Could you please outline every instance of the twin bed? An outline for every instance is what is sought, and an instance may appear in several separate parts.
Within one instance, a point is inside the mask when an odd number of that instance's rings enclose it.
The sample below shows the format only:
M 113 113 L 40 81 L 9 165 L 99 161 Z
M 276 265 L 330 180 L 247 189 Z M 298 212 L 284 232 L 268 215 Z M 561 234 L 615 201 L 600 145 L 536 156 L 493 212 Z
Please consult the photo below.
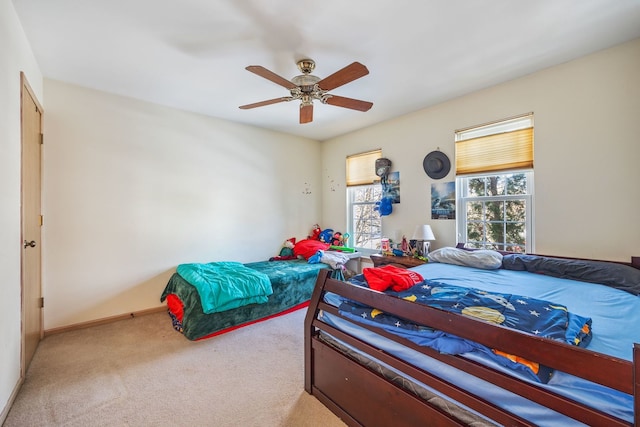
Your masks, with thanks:
M 419 275 L 416 286 L 382 292 L 370 289 L 365 276 L 361 275 L 348 282 L 333 280 L 324 271 L 319 274 L 305 321 L 305 388 L 348 424 L 370 426 L 451 425 L 630 426 L 640 419 L 640 345 L 640 278 L 640 257 L 627 264 L 512 254 L 499 257 L 499 264 L 490 266 L 467 261 L 467 251 L 459 259 L 460 249 L 449 248 L 451 255 L 409 270 Z M 541 323 L 546 316 L 551 323 Z
M 243 264 L 230 262 L 203 264 L 189 264 L 178 266 L 177 272 L 172 275 L 161 296 L 161 302 L 166 301 L 174 328 L 190 340 L 202 340 L 260 321 L 306 307 L 309 302 L 319 271 L 330 268 L 327 264 L 320 263 L 310 264 L 305 260 L 285 260 L 281 261 L 266 261 Z M 258 290 L 263 291 L 268 288 L 271 292 L 261 292 L 253 296 L 256 300 L 250 300 L 240 305 L 233 294 L 224 301 L 216 289 L 206 288 L 212 298 L 204 300 L 205 308 L 199 290 L 193 285 L 201 278 L 206 282 L 212 277 L 223 280 L 232 280 L 222 284 L 226 287 L 237 282 L 236 272 L 245 272 L 244 278 L 249 284 L 258 283 Z M 205 307 L 210 299 L 215 299 L 220 307 Z

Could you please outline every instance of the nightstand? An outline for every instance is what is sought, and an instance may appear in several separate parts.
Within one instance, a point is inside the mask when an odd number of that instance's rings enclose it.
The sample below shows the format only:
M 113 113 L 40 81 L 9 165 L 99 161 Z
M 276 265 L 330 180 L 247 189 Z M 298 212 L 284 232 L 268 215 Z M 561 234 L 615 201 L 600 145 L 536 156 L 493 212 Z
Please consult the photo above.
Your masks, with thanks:
M 424 264 L 426 261 L 414 257 L 408 256 L 397 256 L 377 254 L 372 254 L 370 257 L 375 267 L 391 264 L 405 268 L 413 267 Z

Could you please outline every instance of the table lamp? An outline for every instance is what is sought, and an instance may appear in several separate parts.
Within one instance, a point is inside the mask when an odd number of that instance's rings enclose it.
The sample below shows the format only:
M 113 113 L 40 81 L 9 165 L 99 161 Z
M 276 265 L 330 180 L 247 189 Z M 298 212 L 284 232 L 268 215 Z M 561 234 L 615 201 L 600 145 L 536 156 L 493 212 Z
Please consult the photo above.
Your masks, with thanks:
M 429 252 L 430 246 L 430 241 L 435 240 L 435 237 L 432 230 L 430 225 L 420 225 L 415 228 L 412 240 L 416 240 L 416 247 L 418 251 L 418 255 L 422 256 L 426 256 Z

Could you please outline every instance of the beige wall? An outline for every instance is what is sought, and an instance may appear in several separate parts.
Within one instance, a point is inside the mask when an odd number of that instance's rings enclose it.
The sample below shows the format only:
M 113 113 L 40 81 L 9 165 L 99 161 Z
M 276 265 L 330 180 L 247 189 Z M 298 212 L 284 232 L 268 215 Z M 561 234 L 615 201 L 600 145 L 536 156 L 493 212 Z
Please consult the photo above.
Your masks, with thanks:
M 51 80 L 45 79 L 46 106 L 44 160 L 44 260 L 45 330 L 161 306 L 158 298 L 175 268 L 179 263 L 230 260 L 245 262 L 264 260 L 277 254 L 286 238 L 306 236 L 312 224 L 319 221 L 321 211 L 320 142 L 313 141 L 184 112 Z
M 430 223 L 437 239 L 433 247 L 452 246 L 457 242 L 455 220 L 430 221 L 429 211 L 431 179 L 422 170 L 422 159 L 431 151 L 439 149 L 454 160 L 454 130 L 532 111 L 535 115 L 535 249 L 537 253 L 628 261 L 631 255 L 640 255 L 640 227 L 637 222 L 640 209 L 640 166 L 640 119 L 640 38 L 631 42 L 551 68 L 340 137 L 323 142 L 323 221 L 339 229 L 345 227 L 345 189 L 330 182 L 344 183 L 344 160 L 346 155 L 378 148 L 393 162 L 393 170 L 400 171 L 401 203 L 393 206 L 393 214 L 383 218 L 383 232 L 389 236 L 398 231 L 410 235 L 417 224 Z M 436 182 L 454 181 L 454 170 L 448 176 Z
M 24 72 L 39 101 L 43 102 L 42 91 L 42 76 L 16 15 L 12 3 L 8 0 L 0 0 L 0 240 L 0 276 L 2 280 L 0 287 L 0 299 L 2 303 L 3 321 L 0 330 L 0 342 L 3 346 L 0 355 L 0 411 L 7 409 L 6 405 L 20 380 L 21 334 L 21 293 L 20 276 L 21 239 L 20 200 L 20 170 L 21 154 L 20 131 L 20 71 Z

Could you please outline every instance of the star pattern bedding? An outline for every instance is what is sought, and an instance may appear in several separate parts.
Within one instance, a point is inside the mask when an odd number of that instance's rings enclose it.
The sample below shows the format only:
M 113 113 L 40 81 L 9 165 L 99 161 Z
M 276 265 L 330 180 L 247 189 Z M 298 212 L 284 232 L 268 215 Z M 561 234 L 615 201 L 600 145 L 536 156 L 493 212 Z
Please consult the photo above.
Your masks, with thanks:
M 402 292 L 386 291 L 387 294 L 417 303 L 476 318 L 532 334 L 561 341 L 586 348 L 591 339 L 591 319 L 569 312 L 564 305 L 520 295 L 485 291 L 477 289 L 449 285 L 436 281 L 426 280 Z M 417 344 L 428 346 L 446 354 L 460 354 L 473 351 L 484 352 L 506 367 L 529 374 L 534 379 L 547 383 L 553 372 L 550 368 L 503 353 L 494 351 L 477 343 L 409 322 L 395 316 L 387 315 L 379 310 L 350 301 L 344 301 L 339 307 L 341 314 L 359 321 L 369 321 L 393 333 L 404 336 Z M 353 277 L 351 282 L 363 286 L 367 286 L 364 275 Z

